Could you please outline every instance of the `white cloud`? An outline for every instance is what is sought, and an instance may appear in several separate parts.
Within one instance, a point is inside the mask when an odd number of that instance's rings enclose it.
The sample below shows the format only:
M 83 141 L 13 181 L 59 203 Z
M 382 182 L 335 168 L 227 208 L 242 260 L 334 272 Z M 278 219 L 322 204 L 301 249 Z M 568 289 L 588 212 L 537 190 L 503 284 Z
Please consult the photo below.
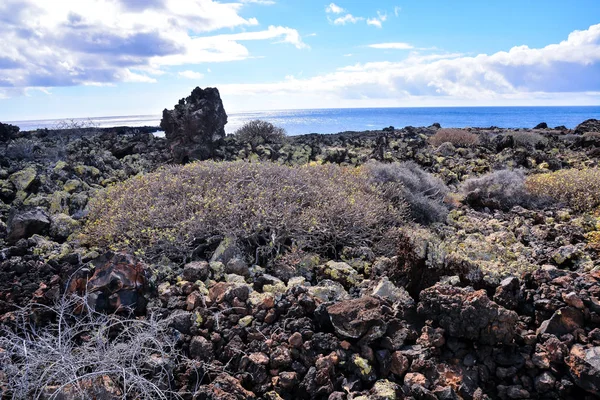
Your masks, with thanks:
M 400 6 L 395 6 L 394 9 L 394 13 L 396 17 L 398 17 L 402 9 Z
M 386 21 L 387 19 L 387 14 L 383 13 L 382 13 L 378 11 L 377 13 L 378 15 L 379 16 L 367 19 L 367 24 L 370 25 L 375 26 L 379 28 L 382 28 L 382 23 Z
M 328 13 L 340 14 L 344 12 L 345 10 L 345 9 L 331 2 L 329 6 L 327 6 L 326 11 Z
M 258 4 L 263 5 L 272 5 L 277 3 L 273 0 L 241 0 L 242 3 Z
M 351 14 L 346 14 L 345 16 L 337 18 L 333 20 L 333 24 L 338 25 L 347 25 L 345 24 L 350 23 L 354 24 L 360 21 L 364 20 L 364 18 L 362 17 L 356 17 Z
M 377 49 L 388 49 L 405 50 L 409 50 L 414 48 L 413 46 L 407 43 L 399 42 L 392 42 L 390 43 L 386 43 L 372 44 L 367 47 L 369 47 Z
M 17 92 L 13 88 L 69 86 L 78 85 L 104 85 L 119 81 L 130 82 L 157 82 L 154 77 L 164 73 L 165 66 L 232 61 L 250 58 L 250 51 L 239 42 L 251 40 L 270 40 L 276 43 L 287 43 L 299 48 L 307 48 L 297 30 L 288 27 L 272 26 L 260 31 L 247 31 L 237 34 L 210 36 L 206 33 L 221 29 L 250 28 L 258 25 L 256 18 L 246 18 L 238 14 L 244 3 L 270 4 L 271 0 L 239 0 L 243 2 L 222 3 L 212 0 L 66 0 L 52 2 L 44 0 L 1 0 L 0 8 L 0 86 L 4 94 Z
M 421 54 L 413 51 L 405 60 L 397 62 L 388 61 L 360 63 L 340 68 L 333 72 L 304 79 L 289 79 L 278 83 L 221 85 L 222 91 L 228 96 L 261 96 L 280 95 L 298 102 L 308 98 L 331 102 L 339 106 L 366 105 L 370 104 L 405 105 L 425 99 L 436 104 L 460 104 L 466 102 L 472 104 L 510 104 L 516 102 L 538 101 L 548 104 L 573 99 L 588 102 L 593 98 L 600 101 L 600 23 L 585 30 L 571 33 L 567 40 L 541 48 L 530 48 L 526 46 L 517 46 L 508 51 L 469 57 L 459 54 Z
M 367 20 L 367 24 L 370 25 L 375 26 L 381 28 L 382 28 L 382 21 L 377 18 L 370 18 L 368 19 Z
M 185 70 L 178 73 L 179 76 L 185 78 L 195 80 L 199 80 L 203 78 L 204 78 L 204 74 L 197 72 L 189 70 Z

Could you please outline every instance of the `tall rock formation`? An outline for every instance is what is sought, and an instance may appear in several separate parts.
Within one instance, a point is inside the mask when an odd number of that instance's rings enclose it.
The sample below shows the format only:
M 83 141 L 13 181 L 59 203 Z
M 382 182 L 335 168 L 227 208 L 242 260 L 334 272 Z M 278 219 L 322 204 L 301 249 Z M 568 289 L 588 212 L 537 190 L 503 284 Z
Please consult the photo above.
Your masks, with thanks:
M 164 130 L 171 149 L 173 158 L 176 163 L 184 163 L 194 160 L 205 160 L 212 156 L 216 142 L 225 137 L 224 127 L 227 122 L 227 116 L 217 88 L 209 88 L 203 89 L 196 87 L 189 97 L 180 100 L 173 110 L 164 109 L 160 126 Z

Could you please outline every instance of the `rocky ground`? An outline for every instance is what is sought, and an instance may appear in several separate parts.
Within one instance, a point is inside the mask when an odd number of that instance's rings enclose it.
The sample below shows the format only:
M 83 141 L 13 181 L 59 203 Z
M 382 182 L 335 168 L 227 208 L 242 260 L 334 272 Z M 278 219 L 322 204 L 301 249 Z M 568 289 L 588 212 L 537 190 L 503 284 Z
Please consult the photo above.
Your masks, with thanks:
M 185 158 L 181 152 L 172 152 L 168 140 L 152 136 L 153 127 L 73 131 L 11 132 L 0 144 L 0 319 L 8 327 L 19 307 L 29 303 L 52 304 L 66 291 L 86 291 L 95 305 L 109 312 L 124 304 L 135 304 L 140 319 L 153 314 L 167 321 L 187 362 L 167 361 L 174 390 L 185 399 L 496 399 L 576 399 L 600 397 L 600 247 L 589 238 L 600 232 L 600 216 L 555 205 L 533 210 L 518 206 L 504 211 L 469 205 L 463 198 L 456 198 L 446 221 L 426 226 L 407 224 L 402 240 L 390 254 L 382 257 L 369 248 L 348 248 L 334 260 L 307 253 L 289 260 L 282 268 L 250 264 L 234 241 L 225 238 L 210 244 L 201 257 L 181 263 L 166 258 L 152 262 L 79 246 L 76 233 L 85 221 L 87 200 L 109 185 L 173 162 L 173 154 Z M 509 130 L 492 127 L 472 129 L 481 139 L 476 147 L 432 146 L 427 142 L 440 126 L 290 137 L 282 143 L 249 145 L 230 135 L 216 141 L 210 157 L 217 160 L 268 160 L 293 165 L 314 162 L 360 165 L 372 159 L 384 162 L 412 161 L 453 187 L 470 178 L 504 168 L 523 168 L 529 173 L 562 169 L 598 167 L 600 136 L 581 136 L 598 124 L 573 130 L 544 128 Z M 101 398 L 120 398 L 124 395 L 107 385 Z M 3 371 L 0 365 L 0 394 L 3 390 Z

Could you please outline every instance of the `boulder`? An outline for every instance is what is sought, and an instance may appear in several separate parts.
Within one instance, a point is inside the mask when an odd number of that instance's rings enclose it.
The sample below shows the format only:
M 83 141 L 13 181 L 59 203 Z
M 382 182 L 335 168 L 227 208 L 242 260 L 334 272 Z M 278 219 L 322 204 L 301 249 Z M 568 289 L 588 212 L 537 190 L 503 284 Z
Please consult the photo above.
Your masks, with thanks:
M 358 339 L 367 344 L 383 336 L 387 329 L 387 324 L 384 320 L 384 315 L 380 301 L 376 298 L 368 296 L 357 299 L 340 302 L 328 307 L 327 311 L 330 317 L 331 322 L 337 334 L 345 338 Z
M 570 333 L 577 329 L 584 327 L 584 316 L 581 311 L 573 307 L 563 307 L 555 312 L 550 319 L 543 321 L 537 331 L 537 335 L 548 334 L 553 334 L 559 337 L 565 334 Z
M 232 259 L 242 259 L 243 255 L 240 249 L 237 244 L 235 237 L 227 237 L 222 240 L 210 259 L 210 263 L 217 262 L 221 262 L 225 267 Z
M 341 283 L 344 287 L 349 288 L 354 286 L 359 283 L 362 277 L 359 273 L 348 264 L 344 262 L 329 261 L 325 265 L 321 267 L 321 273 L 325 278 Z
M 203 281 L 209 277 L 210 269 L 208 262 L 204 261 L 200 261 L 198 262 L 192 262 L 185 265 L 183 271 L 183 279 L 190 282 Z
M 600 346 L 588 348 L 583 347 L 582 345 L 576 344 L 571 348 L 570 355 L 565 360 L 571 375 L 578 386 L 592 394 L 599 396 L 600 394 Z
M 173 110 L 164 110 L 160 126 L 164 131 L 171 150 L 172 156 L 176 163 L 185 163 L 192 160 L 204 160 L 210 158 L 214 153 L 215 142 L 225 137 L 224 127 L 227 122 L 227 116 L 218 89 L 214 88 L 203 89 L 196 87 L 189 97 L 180 100 Z
M 35 234 L 42 234 L 46 232 L 50 226 L 50 219 L 46 211 L 40 208 L 36 208 L 24 211 L 12 210 L 7 221 L 8 229 L 7 233 L 9 242 L 15 242 L 23 238 L 28 238 Z
M 50 234 L 54 239 L 60 242 L 65 240 L 73 233 L 79 228 L 79 222 L 75 220 L 69 216 L 61 213 L 51 216 Z
M 145 312 L 147 301 L 145 295 L 148 290 L 147 268 L 143 263 L 131 255 L 123 253 L 108 253 L 94 261 L 96 268 L 94 273 L 87 283 L 87 292 L 90 305 L 97 311 L 118 312 L 132 310 L 139 314 Z
M 493 299 L 494 301 L 504 307 L 514 310 L 517 306 L 519 301 L 520 295 L 520 284 L 518 278 L 514 277 L 508 277 L 501 281 L 499 286 L 496 289 Z
M 484 290 L 475 291 L 471 288 L 460 288 L 442 284 L 436 284 L 435 286 L 428 288 L 421 292 L 419 304 L 417 310 L 420 314 L 436 322 L 443 328 L 449 336 L 468 339 L 491 345 L 499 343 L 509 344 L 513 339 L 518 316 L 514 311 L 510 311 L 490 300 Z
M 37 177 L 37 173 L 34 167 L 29 167 L 10 175 L 9 179 L 14 185 L 18 191 L 26 191 L 32 187 Z
M 194 399 L 201 400 L 238 400 L 255 399 L 256 397 L 253 393 L 245 389 L 240 382 L 240 381 L 227 373 L 222 373 L 211 383 L 207 385 L 201 385 L 195 394 Z

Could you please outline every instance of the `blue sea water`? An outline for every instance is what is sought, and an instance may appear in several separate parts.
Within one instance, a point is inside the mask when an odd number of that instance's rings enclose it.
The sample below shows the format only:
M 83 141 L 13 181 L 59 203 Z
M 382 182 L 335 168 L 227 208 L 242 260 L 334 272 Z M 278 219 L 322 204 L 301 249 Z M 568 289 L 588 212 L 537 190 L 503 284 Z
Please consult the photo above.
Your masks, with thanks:
M 428 126 L 436 122 L 445 127 L 485 127 L 496 126 L 506 128 L 531 128 L 544 121 L 551 127 L 563 125 L 569 128 L 573 128 L 585 120 L 591 118 L 600 119 L 600 106 L 577 106 L 575 107 L 443 107 L 421 108 L 379 108 L 288 110 L 245 112 L 230 114 L 226 128 L 227 133 L 232 133 L 246 122 L 255 119 L 262 119 L 284 128 L 289 135 L 312 133 L 335 133 L 345 131 L 355 131 L 374 130 L 389 126 L 400 128 L 407 126 Z M 99 127 L 128 126 L 159 126 L 160 115 L 138 115 L 136 116 L 127 116 L 73 119 L 74 122 L 89 123 Z M 34 121 L 11 121 L 23 130 L 31 130 L 43 128 L 55 129 L 62 120 L 38 120 Z

